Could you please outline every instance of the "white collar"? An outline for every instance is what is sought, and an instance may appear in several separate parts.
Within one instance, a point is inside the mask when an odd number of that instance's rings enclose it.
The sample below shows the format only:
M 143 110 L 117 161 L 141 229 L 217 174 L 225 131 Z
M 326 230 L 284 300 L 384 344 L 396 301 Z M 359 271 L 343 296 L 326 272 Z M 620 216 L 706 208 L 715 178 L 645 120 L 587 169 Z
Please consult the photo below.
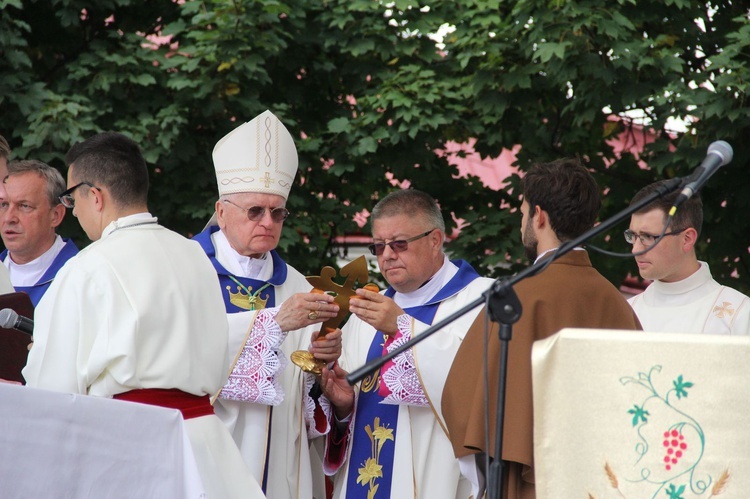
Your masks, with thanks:
M 534 262 L 534 264 L 535 264 L 546 255 L 557 250 L 560 247 L 555 247 L 544 251 L 542 254 L 538 255 Z M 572 249 L 575 250 L 585 251 L 585 249 L 577 246 Z
M 19 264 L 13 261 L 9 252 L 3 263 L 5 264 L 8 269 L 11 280 L 12 286 L 31 286 L 37 283 L 52 264 L 56 257 L 64 247 L 65 243 L 59 235 L 56 235 L 51 247 L 41 255 L 35 259 L 24 264 Z
M 268 258 L 269 254 L 265 253 L 259 258 L 254 258 L 240 254 L 232 247 L 222 229 L 212 233 L 211 237 L 216 253 L 216 259 L 227 271 L 236 276 L 257 279 L 263 281 L 267 281 L 272 276 L 273 270 L 272 258 Z
M 444 254 L 444 261 L 441 267 L 432 277 L 429 281 L 416 290 L 408 293 L 402 293 L 396 292 L 393 297 L 394 302 L 402 308 L 406 308 L 423 305 L 440 291 L 455 275 L 458 271 L 458 267 L 454 264 Z
M 119 218 L 106 226 L 102 233 L 101 238 L 102 239 L 120 229 L 142 225 L 146 225 L 157 224 L 158 220 L 149 213 L 147 212 L 143 212 Z
M 654 291 L 664 294 L 675 295 L 687 293 L 702 286 L 713 279 L 708 264 L 702 261 L 699 261 L 700 266 L 698 270 L 691 275 L 684 279 L 676 282 L 671 282 L 655 281 L 650 285 L 654 287 Z

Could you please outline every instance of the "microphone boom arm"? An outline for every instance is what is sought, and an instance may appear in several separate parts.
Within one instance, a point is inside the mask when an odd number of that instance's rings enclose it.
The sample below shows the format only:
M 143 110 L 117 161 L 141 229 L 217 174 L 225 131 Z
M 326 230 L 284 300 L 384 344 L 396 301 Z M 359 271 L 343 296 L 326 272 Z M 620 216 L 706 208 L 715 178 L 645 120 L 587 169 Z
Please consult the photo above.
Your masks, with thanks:
M 511 277 L 498 279 L 481 296 L 427 329 L 422 333 L 390 352 L 363 365 L 346 376 L 347 381 L 351 386 L 360 381 L 396 356 L 411 348 L 444 327 L 450 324 L 473 309 L 485 303 L 487 293 L 491 294 L 505 287 L 510 287 L 524 279 L 534 275 L 547 264 L 546 260 L 527 267 Z M 606 231 L 627 217 L 659 198 L 678 189 L 682 183 L 683 178 L 673 178 L 651 194 L 635 204 L 626 208 L 578 237 L 561 245 L 551 258 L 554 260 L 567 253 L 574 248 Z

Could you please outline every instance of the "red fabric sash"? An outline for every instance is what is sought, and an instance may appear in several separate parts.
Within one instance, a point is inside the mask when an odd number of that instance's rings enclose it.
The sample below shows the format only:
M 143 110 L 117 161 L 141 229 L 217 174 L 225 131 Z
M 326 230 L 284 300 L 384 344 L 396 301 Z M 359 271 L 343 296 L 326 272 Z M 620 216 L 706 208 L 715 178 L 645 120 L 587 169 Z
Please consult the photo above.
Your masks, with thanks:
M 208 395 L 199 396 L 190 394 L 177 389 L 155 389 L 140 389 L 122 393 L 112 396 L 115 399 L 141 403 L 180 410 L 185 420 L 208 415 L 215 414 Z

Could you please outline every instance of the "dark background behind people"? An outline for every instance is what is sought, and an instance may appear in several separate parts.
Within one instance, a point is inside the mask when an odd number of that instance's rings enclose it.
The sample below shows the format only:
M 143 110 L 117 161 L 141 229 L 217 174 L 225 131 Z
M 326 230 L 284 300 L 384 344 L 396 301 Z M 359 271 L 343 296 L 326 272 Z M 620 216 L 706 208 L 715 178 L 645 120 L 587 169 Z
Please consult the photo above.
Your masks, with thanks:
M 531 367 L 531 352 L 534 341 L 546 338 L 566 327 L 580 327 L 602 329 L 640 329 L 640 325 L 633 311 L 618 290 L 592 266 L 586 250 L 576 248 L 555 260 L 544 271 L 515 284 L 514 290 L 523 308 L 520 320 L 513 325 L 513 336 L 509 346 L 502 459 L 509 462 L 504 468 L 506 493 L 503 497 L 510 499 L 531 499 L 535 496 Z M 534 165 L 523 180 L 523 194 L 521 229 L 523 244 L 531 260 L 551 258 L 551 253 L 563 243 L 578 237 L 593 226 L 600 207 L 600 188 L 579 160 L 560 160 Z M 496 420 L 498 374 L 500 362 L 500 346 L 497 323 L 489 333 L 489 344 L 485 350 L 484 312 L 477 318 L 459 348 L 445 384 L 442 401 L 442 409 L 456 456 L 463 460 L 473 461 L 475 452 L 489 453 L 495 458 L 495 425 L 490 423 L 489 438 L 485 437 L 484 422 L 486 413 L 492 423 Z M 485 402 L 484 373 L 481 360 L 486 353 L 488 357 L 489 401 Z
M 442 152 L 461 143 L 477 172 L 497 175 L 497 184 L 509 173 L 482 160 L 501 155 L 506 166 L 515 160 L 523 172 L 533 163 L 580 154 L 606 193 L 601 219 L 625 207 L 636 190 L 657 179 L 690 174 L 704 158 L 708 144 L 720 138 L 735 146 L 735 160 L 715 175 L 704 190 L 707 247 L 700 247 L 719 282 L 748 288 L 750 218 L 739 217 L 726 227 L 733 214 L 750 212 L 750 163 L 750 100 L 738 97 L 747 93 L 750 39 L 736 36 L 749 23 L 744 2 L 694 2 L 676 10 L 660 0 L 645 0 L 618 10 L 616 20 L 603 10 L 581 8 L 581 2 L 509 2 L 494 6 L 467 1 L 457 17 L 452 4 L 433 5 L 430 10 L 387 8 L 381 3 L 366 3 L 353 15 L 346 1 L 327 4 L 289 0 L 272 12 L 265 2 L 237 1 L 237 11 L 220 3 L 153 3 L 124 0 L 111 9 L 103 4 L 82 13 L 79 2 L 19 0 L 6 6 L 0 19 L 3 53 L 0 59 L 0 132 L 10 140 L 17 158 L 35 157 L 61 169 L 60 157 L 73 142 L 102 130 L 120 129 L 143 147 L 151 175 L 154 208 L 163 224 L 183 234 L 198 233 L 213 210 L 214 181 L 210 154 L 214 144 L 242 119 L 272 108 L 299 142 L 300 172 L 288 209 L 298 215 L 289 221 L 279 247 L 303 271 L 316 271 L 345 252 L 335 245 L 335 236 L 362 232 L 354 217 L 372 205 L 371 194 L 388 192 L 393 179 L 430 192 L 439 202 L 452 237 L 456 219 L 468 224 L 447 248 L 455 256 L 498 275 L 524 266 L 516 217 L 497 209 L 499 202 L 518 207 L 517 178 L 509 179 L 516 193 L 482 188 L 476 178 L 457 178 L 456 159 Z M 632 269 L 632 261 L 591 256 L 607 278 L 618 284 Z M 446 23 L 456 30 L 436 42 L 428 36 L 403 36 L 414 28 L 430 33 Z M 613 231 L 609 248 L 628 251 L 620 236 L 624 226 Z M 703 82 L 710 81 L 721 91 L 707 89 Z M 572 38 L 569 26 L 583 26 Z M 653 45 L 656 39 L 668 39 L 670 43 Z M 534 18 L 533 28 L 521 20 Z

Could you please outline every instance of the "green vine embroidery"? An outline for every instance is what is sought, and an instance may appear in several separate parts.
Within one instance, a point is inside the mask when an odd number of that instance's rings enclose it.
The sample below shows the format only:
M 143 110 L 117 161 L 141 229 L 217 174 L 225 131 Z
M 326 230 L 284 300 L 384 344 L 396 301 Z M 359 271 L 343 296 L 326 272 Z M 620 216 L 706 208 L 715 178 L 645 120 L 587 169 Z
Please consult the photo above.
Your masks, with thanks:
M 696 470 L 703 456 L 705 447 L 705 435 L 701 426 L 695 419 L 676 407 L 677 403 L 688 396 L 689 390 L 695 385 L 680 375 L 672 382 L 672 388 L 661 394 L 654 384 L 655 373 L 661 373 L 662 367 L 657 365 L 652 367 L 648 373 L 641 372 L 635 377 L 628 376 L 619 379 L 623 385 L 634 384 L 644 388 L 649 393 L 641 404 L 635 404 L 627 411 L 638 436 L 638 441 L 635 447 L 637 457 L 636 464 L 643 462 L 639 471 L 639 477 L 628 481 L 652 483 L 657 487 L 651 498 L 685 499 L 683 495 L 688 489 L 694 494 L 701 495 L 707 491 L 713 480 L 710 475 L 698 480 Z M 661 416 L 668 415 L 672 421 L 658 432 L 654 432 L 654 428 L 649 426 L 657 414 Z M 654 452 L 659 456 L 659 465 L 654 465 Z M 648 455 L 649 461 L 644 460 Z

